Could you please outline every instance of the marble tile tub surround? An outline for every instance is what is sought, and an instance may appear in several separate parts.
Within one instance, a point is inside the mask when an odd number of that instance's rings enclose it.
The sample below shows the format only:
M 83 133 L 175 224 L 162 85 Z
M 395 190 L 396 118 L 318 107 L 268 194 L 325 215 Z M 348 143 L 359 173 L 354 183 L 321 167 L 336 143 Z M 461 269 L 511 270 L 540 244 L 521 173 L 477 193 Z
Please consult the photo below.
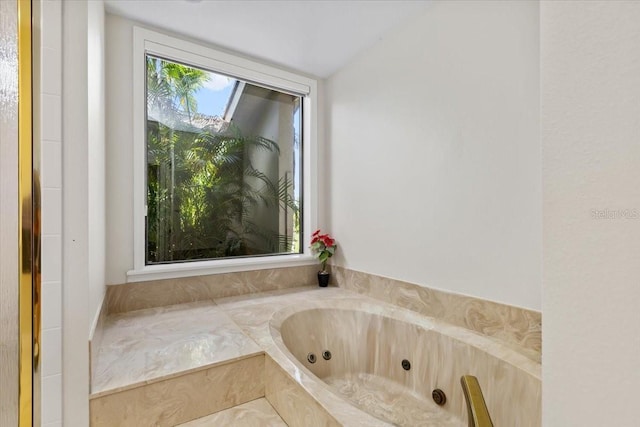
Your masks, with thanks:
M 242 311 L 235 313 L 247 328 L 257 318 L 259 326 L 267 326 L 273 312 L 290 305 L 292 295 L 295 302 L 307 299 L 318 288 L 309 286 L 207 301 L 203 301 L 109 315 L 103 322 L 100 343 L 96 348 L 96 364 L 93 374 L 93 384 L 90 405 L 92 425 L 156 425 L 169 426 L 203 417 L 193 425 L 232 425 L 214 423 L 232 416 L 247 415 L 247 425 L 263 426 L 263 418 L 250 410 L 234 406 L 266 395 L 265 375 L 270 372 L 270 395 L 276 403 L 287 409 L 305 407 L 287 416 L 292 425 L 340 425 L 335 423 L 294 423 L 298 419 L 331 421 L 332 417 L 300 388 L 298 384 L 284 372 L 265 369 L 267 362 L 264 350 L 268 345 L 260 345 L 239 326 L 229 311 L 241 307 Z M 244 365 L 249 374 L 234 375 L 236 365 Z M 233 405 L 231 409 L 224 414 L 208 415 Z M 213 392 L 209 378 L 213 378 L 218 383 Z M 364 297 L 345 291 L 340 291 L 359 298 Z M 270 336 L 267 328 L 262 340 Z M 273 417 L 267 417 L 270 424 Z
M 541 360 L 541 312 L 534 311 L 481 299 L 437 290 L 411 283 L 339 267 L 332 266 L 334 285 L 362 294 L 464 327 L 483 334 L 505 344 L 538 362 Z M 132 283 L 108 286 L 105 301 L 106 314 L 129 312 L 135 310 L 242 295 L 273 290 L 283 290 L 316 284 L 317 265 L 281 268 L 183 278 Z
M 248 358 L 214 366 L 136 387 L 97 397 L 92 396 L 90 404 L 91 427 L 103 427 L 173 426 L 206 416 L 216 412 L 237 406 L 264 396 L 264 354 Z
M 210 300 L 113 314 L 102 320 L 99 344 L 94 347 L 90 403 L 91 426 L 131 426 L 148 425 L 171 426 L 205 416 L 264 396 L 264 352 L 214 302 Z
M 304 286 L 316 283 L 317 264 L 303 266 L 268 269 L 171 279 L 129 283 L 125 284 L 107 286 L 106 305 L 108 314 L 128 312 L 136 310 L 240 295 L 245 294 Z
M 330 386 L 311 373 L 310 369 L 292 355 L 284 343 L 281 332 L 282 323 L 295 313 L 310 309 L 333 309 L 356 310 L 401 320 L 428 330 L 442 331 L 448 336 L 455 336 L 458 343 L 488 354 L 519 370 L 534 383 L 540 383 L 540 364 L 501 343 L 463 327 L 455 326 L 441 320 L 427 317 L 412 311 L 353 292 L 333 287 L 323 289 L 313 288 L 300 289 L 293 292 L 278 291 L 216 300 L 217 304 L 226 312 L 245 333 L 255 340 L 267 355 L 265 389 L 266 397 L 289 425 L 306 426 L 309 419 L 306 415 L 287 410 L 287 407 L 307 406 L 303 398 L 310 396 L 317 402 L 313 410 L 326 411 L 331 417 L 323 417 L 322 425 L 366 426 L 389 426 L 393 425 L 358 409 L 336 393 Z M 520 405 L 516 398 L 526 393 L 539 397 L 539 386 L 515 391 L 512 396 L 496 396 L 503 403 L 505 398 L 509 405 Z M 330 334 L 338 326 L 332 323 L 330 327 L 324 327 L 316 335 Z M 285 389 L 291 391 L 282 397 L 272 392 Z M 523 425 L 536 425 L 537 415 Z M 461 394 L 460 384 L 456 384 L 455 390 Z M 297 393 L 304 397 L 296 399 Z M 429 358 L 429 352 L 423 356 Z
M 309 394 L 305 391 L 301 385 L 275 362 L 269 356 L 265 360 L 265 394 L 266 398 L 290 426 L 319 427 L 338 427 L 342 425 Z
M 260 398 L 244 404 L 242 404 L 180 425 L 177 427 L 218 427 L 223 426 L 246 427 L 287 427 L 287 425 L 265 398 Z
M 462 295 L 437 290 L 415 284 L 339 267 L 332 266 L 333 280 L 339 287 L 353 291 L 432 317 L 481 333 L 508 346 L 539 363 L 541 359 L 542 341 L 542 317 L 540 312 Z
M 373 306 L 363 299 L 356 304 L 338 301 L 327 304 L 316 302 L 301 303 L 277 312 L 270 321 L 275 342 L 279 342 L 278 331 L 285 346 L 303 366 L 332 387 L 336 392 L 368 413 L 399 426 L 429 425 L 460 427 L 466 418 L 466 407 L 459 379 L 464 375 L 471 374 L 477 377 L 483 389 L 485 400 L 494 423 L 499 426 L 537 427 L 541 425 L 541 396 L 540 365 L 513 350 L 469 330 L 404 309 L 380 310 L 378 301 Z M 441 389 L 447 394 L 447 403 L 439 408 L 430 397 L 433 389 Z M 308 352 L 316 353 L 318 360 L 312 364 L 307 361 Z M 325 350 L 331 350 L 332 356 L 329 362 L 320 357 Z M 400 362 L 405 358 L 411 362 L 410 370 L 405 370 Z
M 106 321 L 107 321 L 107 311 L 106 300 L 104 298 L 95 324 L 90 333 L 89 348 L 90 388 L 91 389 L 94 380 L 96 368 L 98 364 L 98 356 L 104 334 Z
M 313 375 L 308 368 L 290 354 L 279 333 L 281 322 L 294 312 L 310 308 L 353 309 L 395 317 L 400 316 L 423 317 L 417 313 L 350 291 L 334 287 L 323 288 L 309 286 L 301 288 L 278 290 L 166 307 L 112 315 L 106 319 L 100 351 L 109 361 L 122 352 L 122 345 L 138 352 L 139 362 L 130 362 L 131 366 L 149 366 L 145 373 L 137 367 L 131 375 L 128 363 L 118 363 L 106 371 L 111 380 L 104 380 L 106 390 L 91 395 L 91 415 L 95 425 L 105 425 L 108 415 L 113 414 L 121 425 L 149 425 L 149 419 L 157 420 L 157 425 L 172 425 L 205 416 L 213 412 L 264 396 L 288 425 L 295 426 L 386 426 L 392 425 L 360 410 L 332 391 L 330 386 Z M 191 369 L 191 362 L 184 364 L 173 359 L 191 359 L 192 346 L 187 344 L 203 330 L 212 334 L 210 342 L 215 342 L 217 335 L 235 334 L 241 329 L 247 341 L 255 343 L 242 350 L 245 340 L 229 340 L 237 343 L 224 355 L 212 351 L 205 363 L 214 363 Z M 464 340 L 513 364 L 523 365 L 538 379 L 540 368 L 538 364 L 503 345 L 475 332 L 434 319 L 421 320 L 452 329 L 465 336 Z M 148 342 L 138 348 L 130 348 L 142 336 L 151 341 L 179 343 L 165 352 L 162 344 L 147 352 Z M 234 376 L 234 367 L 241 363 L 259 359 L 258 363 L 244 368 L 250 375 Z M 211 329 L 216 321 L 225 324 L 225 316 L 233 321 L 216 333 Z M 208 407 L 209 393 L 222 393 L 216 404 Z M 166 362 L 170 369 L 158 373 L 158 365 Z M 130 385 L 112 378 L 122 375 Z M 197 383 L 199 392 L 194 392 L 193 385 Z M 254 389 L 257 377 L 260 388 Z M 150 417 L 141 422 L 139 416 Z M 257 347 L 259 354 L 251 356 Z
M 92 396 L 97 397 L 170 377 L 178 373 L 182 374 L 231 360 L 236 360 L 261 354 L 261 350 L 252 339 L 246 336 L 233 320 L 212 301 L 196 302 L 110 315 L 105 319 L 99 347 L 94 348 L 94 360 L 91 385 Z

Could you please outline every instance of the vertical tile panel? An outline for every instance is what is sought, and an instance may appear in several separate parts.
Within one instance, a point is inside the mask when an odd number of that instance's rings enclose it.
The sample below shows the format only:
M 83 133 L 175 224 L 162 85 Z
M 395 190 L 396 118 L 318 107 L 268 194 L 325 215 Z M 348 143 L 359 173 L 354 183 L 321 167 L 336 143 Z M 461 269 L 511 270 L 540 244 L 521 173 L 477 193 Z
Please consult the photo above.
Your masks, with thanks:
M 42 189 L 42 203 L 41 208 L 43 213 L 42 220 L 42 231 L 43 235 L 53 235 L 60 236 L 61 234 L 62 213 L 61 204 L 61 189 L 53 188 L 45 188 Z
M 41 7 L 40 74 L 41 101 L 40 128 L 41 132 L 42 210 L 42 340 L 42 367 L 41 410 L 42 422 L 45 427 L 58 427 L 62 425 L 62 321 L 62 288 L 61 277 L 62 255 L 62 144 L 61 94 L 62 90 L 62 33 L 61 2 L 57 0 L 44 0 L 39 3 Z
M 62 124 L 61 121 L 61 95 L 51 95 L 43 93 L 41 95 L 42 102 L 41 129 L 42 140 L 61 141 Z M 46 71 L 46 64 L 43 64 L 44 74 Z
M 62 355 L 61 346 L 61 328 L 54 328 L 52 329 L 47 329 L 42 332 L 42 348 L 46 350 L 46 356 L 42 361 L 42 376 L 44 377 L 61 374 L 61 359 Z
M 55 188 L 60 189 L 62 185 L 62 173 L 61 150 L 61 143 L 56 141 L 49 141 L 43 140 L 41 145 L 42 149 L 42 189 L 51 188 Z
M 43 281 L 61 281 L 61 239 L 60 235 L 43 235 L 42 240 L 42 277 Z M 47 214 L 46 212 L 42 212 L 43 216 Z
M 43 72 L 41 78 L 41 87 L 42 93 L 61 96 L 61 57 L 58 49 L 48 47 L 44 47 L 41 49 L 42 55 L 42 61 L 46 68 L 43 67 Z
M 43 282 L 42 287 L 42 322 L 43 328 L 60 328 L 62 315 L 61 311 L 62 307 L 61 298 L 61 282 Z
M 62 375 L 45 376 L 42 380 L 42 423 L 45 424 L 49 423 L 60 422 L 62 417 L 62 404 L 61 400 L 62 388 Z
M 45 47 L 55 49 L 60 54 L 62 43 L 62 36 L 61 27 L 62 25 L 61 4 L 60 0 L 46 0 L 41 2 L 43 8 L 41 16 L 43 17 L 42 36 L 42 46 Z

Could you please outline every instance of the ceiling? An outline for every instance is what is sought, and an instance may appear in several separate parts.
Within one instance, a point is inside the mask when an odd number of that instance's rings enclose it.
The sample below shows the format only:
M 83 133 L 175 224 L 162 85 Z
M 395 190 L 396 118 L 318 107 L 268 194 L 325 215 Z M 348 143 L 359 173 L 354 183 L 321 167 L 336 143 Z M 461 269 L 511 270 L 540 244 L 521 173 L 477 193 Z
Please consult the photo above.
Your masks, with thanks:
M 210 43 L 315 76 L 325 78 L 339 69 L 360 52 L 383 38 L 384 34 L 410 17 L 422 12 L 429 4 L 428 0 L 364 1 L 345 0 L 339 1 L 294 1 L 270 0 L 256 1 L 170 0 L 105 0 L 107 11 Z

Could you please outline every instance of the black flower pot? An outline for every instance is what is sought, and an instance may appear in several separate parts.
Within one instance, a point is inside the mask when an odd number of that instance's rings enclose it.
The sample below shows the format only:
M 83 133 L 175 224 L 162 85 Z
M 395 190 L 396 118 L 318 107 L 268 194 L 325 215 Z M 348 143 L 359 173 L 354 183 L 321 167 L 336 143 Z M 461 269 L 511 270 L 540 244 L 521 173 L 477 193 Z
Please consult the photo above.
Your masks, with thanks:
M 321 271 L 317 273 L 318 283 L 319 287 L 327 287 L 329 283 L 330 279 L 330 273 L 326 271 Z

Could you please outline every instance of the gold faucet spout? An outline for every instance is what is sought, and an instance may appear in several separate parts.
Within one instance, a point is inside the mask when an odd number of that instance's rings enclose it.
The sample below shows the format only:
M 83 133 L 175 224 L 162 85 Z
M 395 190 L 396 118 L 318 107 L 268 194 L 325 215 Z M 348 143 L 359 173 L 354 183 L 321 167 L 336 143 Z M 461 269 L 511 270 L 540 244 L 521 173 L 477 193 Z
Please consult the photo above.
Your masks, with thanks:
M 461 376 L 461 383 L 466 402 L 469 422 L 469 427 L 494 427 L 491 419 L 478 381 L 475 376 L 467 375 Z

